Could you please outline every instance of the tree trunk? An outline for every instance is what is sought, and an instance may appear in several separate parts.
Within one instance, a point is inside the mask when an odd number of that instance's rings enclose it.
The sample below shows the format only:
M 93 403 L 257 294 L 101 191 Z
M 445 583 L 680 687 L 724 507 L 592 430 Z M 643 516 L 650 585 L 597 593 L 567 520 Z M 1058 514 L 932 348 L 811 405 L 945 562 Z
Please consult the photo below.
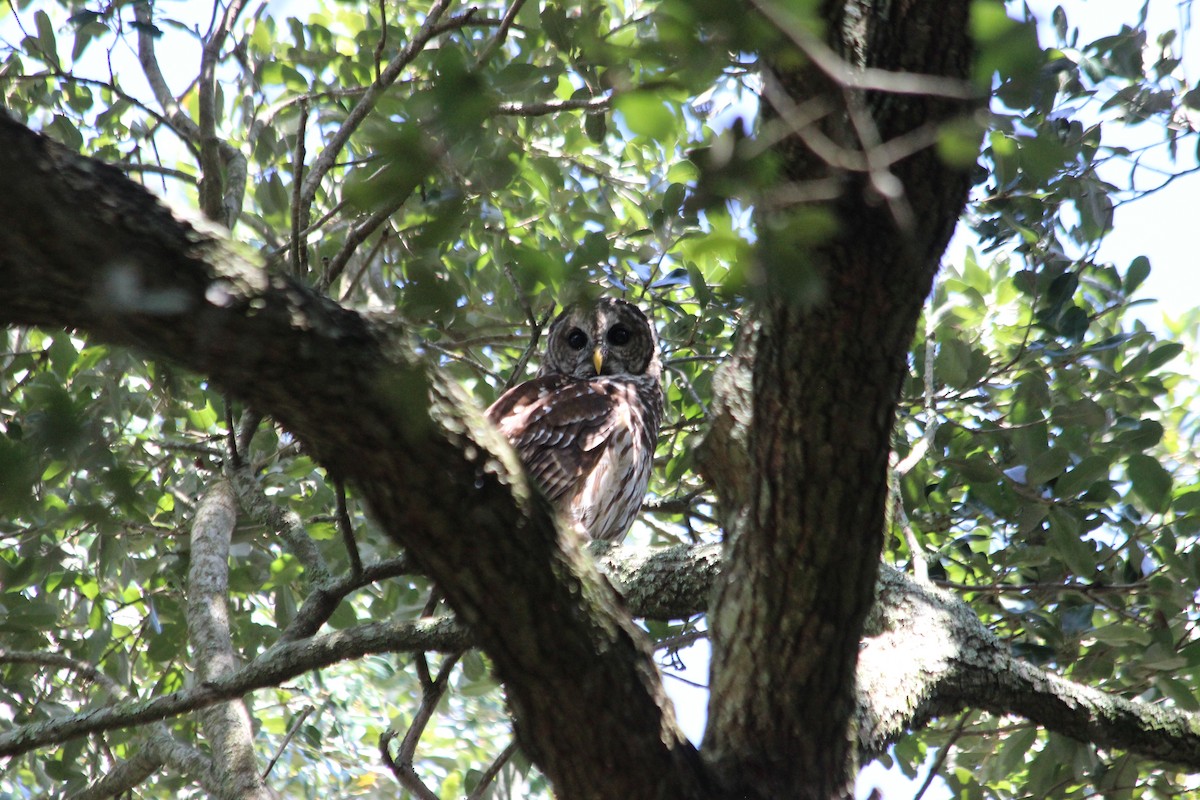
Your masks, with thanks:
M 893 164 L 880 163 L 881 144 L 963 113 L 964 101 L 849 89 L 854 67 L 920 72 L 965 79 L 968 67 L 967 4 L 846 2 L 829 7 L 829 45 L 845 62 L 829 73 L 817 68 L 819 44 L 803 45 L 812 56 L 801 69 L 781 69 L 782 58 L 767 64 L 766 122 L 789 124 L 790 111 L 813 97 L 841 98 L 839 108 L 814 129 L 796 130 L 778 148 L 785 179 L 797 183 L 834 178 L 843 190 L 830 209 L 836 230 L 801 250 L 794 243 L 813 239 L 805 227 L 812 216 L 759 212 L 764 293 L 756 304 L 750 418 L 746 444 L 750 472 L 741 508 L 728 513 L 725 565 L 712 613 L 713 650 L 709 728 L 702 752 L 735 797 L 851 797 L 856 760 L 854 675 L 864 617 L 870 607 L 882 542 L 891 428 L 916 320 L 967 193 L 969 176 L 942 163 L 930 147 Z M 829 142 L 851 171 L 831 162 Z

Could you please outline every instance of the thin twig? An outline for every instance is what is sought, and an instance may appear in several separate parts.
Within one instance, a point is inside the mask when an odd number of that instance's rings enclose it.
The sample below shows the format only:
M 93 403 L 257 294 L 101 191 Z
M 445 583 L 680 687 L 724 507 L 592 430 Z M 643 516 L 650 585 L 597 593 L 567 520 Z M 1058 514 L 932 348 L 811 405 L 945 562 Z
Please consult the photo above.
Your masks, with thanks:
M 363 565 L 354 534 L 353 528 L 347 508 L 347 504 L 344 481 L 335 481 L 337 525 L 341 533 L 350 563 L 352 577 L 357 578 L 363 574 Z
M 543 314 L 542 318 L 532 324 L 530 342 L 519 358 L 504 387 L 506 391 L 517 383 L 523 375 L 530 359 L 538 347 L 540 336 L 545 327 L 551 319 L 553 312 L 553 306 Z
M 945 763 L 951 748 L 961 736 L 967 722 L 975 714 L 971 709 L 962 713 L 948 741 L 940 748 L 937 756 L 931 765 L 924 781 L 918 791 L 914 796 L 912 800 L 921 800 L 942 767 Z
M 436 678 L 431 678 L 427 660 L 422 652 L 415 660 L 422 689 L 422 700 L 409 728 L 401 742 L 395 758 L 391 756 L 389 744 L 396 734 L 391 729 L 380 736 L 380 746 L 383 759 L 403 787 L 424 799 L 437 800 L 437 795 L 426 786 L 417 774 L 414 767 L 415 752 L 421 736 L 431 719 L 439 702 L 447 689 L 450 673 L 462 654 L 446 655 Z
M 422 25 L 401 52 L 396 55 L 381 72 L 378 79 L 368 87 L 313 163 L 304 181 L 301 194 L 303 208 L 302 214 L 311 206 L 321 182 L 333 166 L 352 134 L 358 129 L 387 89 L 399 76 L 402 71 L 420 54 L 436 32 L 436 24 L 450 4 L 452 0 L 435 0 Z
M 616 93 L 612 93 L 595 97 L 525 103 L 513 102 L 503 102 L 498 104 L 492 113 L 496 115 L 519 116 L 541 116 L 568 111 L 580 110 L 590 113 L 595 113 L 611 109 Z
M 293 171 L 291 257 L 293 275 L 302 279 L 307 271 L 308 262 L 306 238 L 301 224 L 307 224 L 307 219 L 302 219 L 300 215 L 301 205 L 301 189 L 304 172 L 304 164 L 306 153 L 305 139 L 309 110 L 308 102 L 301 102 L 298 107 L 299 121 L 296 144 L 293 160 Z
M 264 780 L 267 778 L 289 743 L 308 717 L 313 711 L 315 707 L 310 704 L 304 708 L 300 714 L 293 722 L 276 752 L 263 771 L 262 776 Z
M 380 17 L 380 22 L 381 34 L 377 43 L 373 56 L 375 71 L 375 79 L 377 83 L 381 80 L 381 66 L 386 45 L 387 39 L 387 17 L 386 13 L 385 0 L 379 0 L 378 4 Z
M 486 792 L 501 770 L 517 751 L 518 747 L 514 739 L 497 756 L 489 767 L 482 774 L 475 788 L 465 800 L 481 800 Z
M 495 35 L 489 42 L 474 63 L 474 69 L 478 70 L 488 63 L 493 56 L 504 43 L 517 15 L 526 0 L 514 0 L 505 14 Z

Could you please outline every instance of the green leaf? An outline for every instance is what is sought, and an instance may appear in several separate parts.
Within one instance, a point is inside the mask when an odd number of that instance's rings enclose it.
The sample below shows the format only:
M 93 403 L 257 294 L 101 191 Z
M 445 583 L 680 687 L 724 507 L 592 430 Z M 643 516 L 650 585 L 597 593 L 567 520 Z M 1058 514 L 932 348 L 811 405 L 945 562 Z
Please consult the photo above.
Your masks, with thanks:
M 1108 477 L 1111 465 L 1108 459 L 1099 455 L 1089 455 L 1060 477 L 1055 485 L 1055 494 L 1065 498 L 1074 496 L 1088 489 L 1097 481 Z
M 1154 457 L 1141 453 L 1130 456 L 1126 461 L 1126 469 L 1135 493 L 1152 512 L 1164 512 L 1168 507 L 1173 480 L 1171 476 Z
M 955 388 L 964 388 L 969 385 L 968 380 L 969 368 L 971 360 L 971 349 L 968 344 L 958 339 L 951 338 L 941 343 L 935 356 L 935 374 L 948 385 Z
M 57 52 L 57 45 L 56 38 L 52 23 L 47 13 L 43 10 L 35 11 L 34 20 L 37 33 L 36 39 L 38 54 L 52 66 L 57 68 L 60 64 Z
M 1055 556 L 1061 561 L 1075 574 L 1081 577 L 1090 579 L 1096 570 L 1096 557 L 1095 548 L 1092 543 L 1081 538 L 1082 525 L 1075 511 L 1055 506 L 1049 510 L 1048 517 L 1049 523 L 1048 528 L 1049 540 L 1053 546 Z
M 1151 271 L 1151 263 L 1145 255 L 1134 258 L 1126 272 L 1123 289 L 1127 295 L 1132 295 L 1141 285 L 1149 275 Z
M 1062 474 L 1070 462 L 1070 456 L 1066 449 L 1057 447 L 1052 447 L 1034 459 L 1028 466 L 1026 478 L 1030 484 L 1040 484 L 1045 483 Z
M 673 132 L 677 125 L 677 118 L 659 93 L 646 91 L 635 91 L 618 96 L 614 103 L 615 108 L 621 113 L 626 127 L 636 135 L 642 135 L 660 141 L 666 140 Z

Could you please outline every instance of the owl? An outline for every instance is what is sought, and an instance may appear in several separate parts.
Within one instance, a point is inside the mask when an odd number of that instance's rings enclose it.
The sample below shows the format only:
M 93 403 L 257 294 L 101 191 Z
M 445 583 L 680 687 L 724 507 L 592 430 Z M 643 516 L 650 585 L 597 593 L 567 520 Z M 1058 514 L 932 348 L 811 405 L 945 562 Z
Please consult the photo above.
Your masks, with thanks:
M 567 524 L 587 537 L 620 542 L 640 509 L 649 479 L 663 408 L 660 361 L 655 330 L 639 307 L 618 299 L 603 298 L 594 302 L 569 306 L 551 324 L 538 377 L 509 389 L 487 409 L 487 417 L 505 434 L 519 454 L 527 470 Z

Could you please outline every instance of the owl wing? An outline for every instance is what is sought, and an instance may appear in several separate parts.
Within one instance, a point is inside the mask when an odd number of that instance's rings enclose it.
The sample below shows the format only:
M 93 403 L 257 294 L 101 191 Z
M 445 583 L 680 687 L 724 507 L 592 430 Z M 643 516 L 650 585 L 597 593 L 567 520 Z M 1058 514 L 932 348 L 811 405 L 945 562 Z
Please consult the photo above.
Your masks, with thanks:
M 519 454 L 528 472 L 552 502 L 557 502 L 578 486 L 580 480 L 594 469 L 603 451 L 602 445 L 611 434 L 618 420 L 616 397 L 605 382 L 584 380 L 558 375 L 547 375 L 521 384 L 505 392 L 486 412 L 488 417 L 505 434 Z

